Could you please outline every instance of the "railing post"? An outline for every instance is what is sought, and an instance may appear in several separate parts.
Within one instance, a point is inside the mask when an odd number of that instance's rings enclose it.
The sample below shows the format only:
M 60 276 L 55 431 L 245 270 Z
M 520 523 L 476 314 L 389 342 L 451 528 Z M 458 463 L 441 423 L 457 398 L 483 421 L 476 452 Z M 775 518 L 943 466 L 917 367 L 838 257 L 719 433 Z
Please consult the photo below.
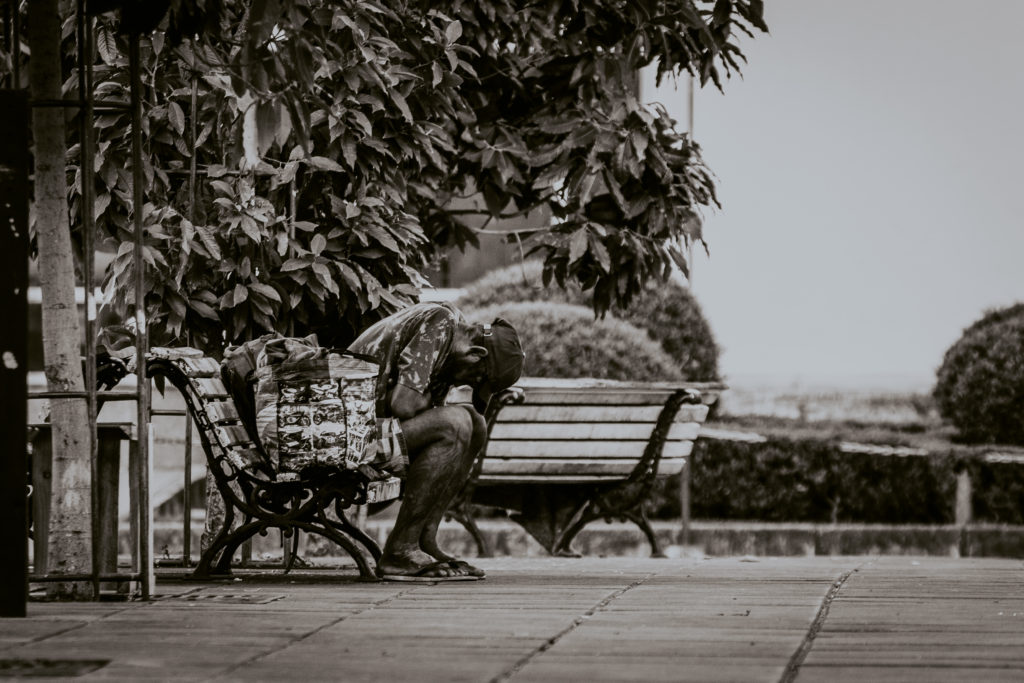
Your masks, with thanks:
M 970 555 L 969 531 L 968 527 L 972 521 L 972 482 L 969 469 L 965 463 L 961 463 L 960 468 L 956 475 L 956 485 L 954 507 L 954 520 L 959 532 L 958 546 L 959 556 L 964 557 Z
M 680 543 L 685 546 L 690 544 L 691 509 L 690 482 L 690 475 L 693 455 L 691 451 L 690 455 L 686 460 L 680 475 L 680 488 L 681 524 Z
M 966 467 L 957 474 L 955 501 L 955 524 L 960 527 L 964 527 L 972 522 L 972 483 L 969 470 Z

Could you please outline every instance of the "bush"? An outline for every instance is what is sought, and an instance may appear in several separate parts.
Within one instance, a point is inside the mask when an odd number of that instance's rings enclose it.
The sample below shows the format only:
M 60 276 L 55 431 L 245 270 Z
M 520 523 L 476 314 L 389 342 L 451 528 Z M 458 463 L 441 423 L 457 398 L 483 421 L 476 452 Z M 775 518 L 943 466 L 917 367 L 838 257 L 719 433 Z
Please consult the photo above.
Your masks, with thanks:
M 698 303 L 688 289 L 671 280 L 664 283 L 651 283 L 628 310 L 612 309 L 612 315 L 646 331 L 650 338 L 659 343 L 667 354 L 674 359 L 683 379 L 691 381 L 719 381 L 718 362 L 719 349 Z M 458 302 L 461 307 L 475 308 L 521 301 L 544 301 L 589 306 L 589 296 L 575 284 L 563 289 L 554 284 L 545 288 L 542 283 L 542 267 L 539 261 L 528 261 L 493 271 L 469 286 L 466 293 Z
M 574 304 L 542 302 L 520 302 L 475 309 L 465 308 L 466 316 L 473 320 L 488 321 L 500 316 L 512 323 L 518 331 L 526 353 L 526 359 L 523 372 L 524 376 L 573 378 L 586 377 L 630 381 L 671 381 L 681 379 L 680 372 L 673 360 L 643 331 L 623 321 L 611 318 L 595 320 L 592 310 Z
M 952 524 L 956 458 L 943 455 L 927 457 L 901 457 L 841 452 L 835 442 L 806 439 L 795 440 L 773 437 L 764 443 L 752 444 L 705 439 L 698 441 L 694 452 L 691 482 L 693 517 L 708 519 L 744 519 L 766 521 L 793 521 L 823 523 L 842 522 L 903 524 L 919 523 Z
M 946 353 L 939 369 L 933 395 L 941 415 L 958 430 L 961 439 L 968 442 L 1024 444 L 1024 303 L 989 312 L 965 330 L 962 336 Z

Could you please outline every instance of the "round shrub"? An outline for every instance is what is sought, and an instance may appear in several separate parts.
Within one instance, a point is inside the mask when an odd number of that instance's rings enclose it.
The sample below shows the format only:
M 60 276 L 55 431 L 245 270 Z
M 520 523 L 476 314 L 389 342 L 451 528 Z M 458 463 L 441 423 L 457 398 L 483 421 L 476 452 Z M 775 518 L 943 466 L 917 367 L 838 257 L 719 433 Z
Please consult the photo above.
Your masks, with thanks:
M 672 358 L 642 330 L 626 322 L 609 317 L 602 320 L 595 320 L 591 309 L 573 304 L 544 302 L 518 302 L 476 309 L 464 308 L 467 318 L 478 321 L 489 321 L 499 316 L 513 324 L 520 335 L 526 355 L 523 376 L 573 378 L 589 377 L 628 381 L 672 381 L 681 379 L 680 372 Z
M 683 379 L 691 381 L 715 381 L 719 380 L 718 365 L 719 350 L 709 325 L 698 303 L 688 289 L 674 281 L 651 283 L 627 310 L 613 309 L 610 314 L 646 331 L 650 338 L 658 342 L 669 356 L 674 359 Z M 543 301 L 567 303 L 590 306 L 590 295 L 571 283 L 565 290 L 555 284 L 544 288 L 542 280 L 542 263 L 532 260 L 493 271 L 470 285 L 458 302 L 461 307 L 471 308 L 520 301 Z
M 1024 444 L 1024 303 L 989 312 L 965 330 L 960 339 L 949 348 L 937 373 L 937 380 L 933 393 L 940 414 L 957 429 L 962 440 L 973 442 Z

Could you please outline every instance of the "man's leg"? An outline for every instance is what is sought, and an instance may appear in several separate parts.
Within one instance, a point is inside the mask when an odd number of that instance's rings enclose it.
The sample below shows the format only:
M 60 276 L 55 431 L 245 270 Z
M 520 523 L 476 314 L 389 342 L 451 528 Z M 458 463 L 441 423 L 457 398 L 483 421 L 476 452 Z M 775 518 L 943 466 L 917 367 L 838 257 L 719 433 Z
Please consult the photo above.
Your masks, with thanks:
M 473 466 L 480 451 L 485 446 L 487 433 L 486 424 L 483 417 L 469 406 L 462 406 L 470 417 L 472 431 L 469 446 L 458 470 L 448 481 L 445 489 L 438 492 L 437 504 L 425 522 L 420 538 L 420 548 L 435 559 L 456 562 L 461 565 L 463 570 L 475 576 L 483 576 L 484 572 L 456 559 L 441 550 L 436 537 L 440 523 L 445 513 L 469 479 Z
M 402 428 L 410 453 L 410 462 L 403 500 L 393 529 L 387 540 L 377 567 L 381 574 L 409 574 L 433 562 L 434 558 L 421 548 L 421 539 L 427 526 L 435 517 L 439 520 L 453 497 L 464 483 L 473 462 L 471 447 L 474 441 L 474 421 L 469 410 L 458 405 L 429 410 L 411 419 L 402 421 Z M 451 567 L 439 567 L 432 574 L 439 577 L 465 575 L 467 571 Z

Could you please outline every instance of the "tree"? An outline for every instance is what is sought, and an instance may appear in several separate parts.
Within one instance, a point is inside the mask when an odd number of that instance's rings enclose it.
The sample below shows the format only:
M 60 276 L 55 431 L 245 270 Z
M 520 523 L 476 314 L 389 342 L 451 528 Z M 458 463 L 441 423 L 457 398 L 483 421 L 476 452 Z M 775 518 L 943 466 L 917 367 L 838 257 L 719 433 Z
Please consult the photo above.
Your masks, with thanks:
M 516 239 L 544 258 L 544 281 L 576 282 L 592 293 L 595 312 L 627 305 L 648 281 L 667 277 L 673 261 L 685 269 L 684 246 L 700 237 L 699 208 L 718 204 L 697 144 L 679 132 L 665 110 L 642 106 L 634 95 L 637 69 L 656 63 L 659 79 L 689 72 L 719 87 L 743 59 L 735 36 L 766 30 L 761 0 L 549 0 L 526 4 L 495 0 L 406 1 L 360 0 L 94 0 L 87 5 L 97 19 L 97 96 L 127 100 L 125 34 L 143 34 L 147 205 L 132 205 L 128 113 L 104 113 L 96 119 L 96 222 L 117 250 L 105 284 L 122 316 L 144 304 L 154 343 L 192 343 L 211 351 L 271 329 L 297 332 L 319 328 L 326 343 L 345 343 L 368 323 L 419 296 L 423 268 L 438 248 L 477 242 L 453 199 L 481 196 L 474 212 L 493 218 L 546 208 L 554 223 Z M 36 160 L 36 228 L 44 295 L 44 339 L 50 389 L 82 390 L 66 197 L 77 210 L 83 177 L 73 134 L 68 159 L 74 175 L 66 196 L 64 120 L 60 111 L 37 107 L 33 120 Z M 54 401 L 54 446 L 67 465 L 54 487 L 67 510 L 67 536 L 51 536 L 67 572 L 86 558 L 78 526 L 88 527 L 86 410 L 83 401 Z M 57 17 L 71 21 L 71 2 L 29 0 L 32 96 L 53 100 L 61 97 Z M 145 213 L 146 301 L 133 301 L 130 218 L 137 210 Z M 65 30 L 65 57 L 74 50 L 72 32 Z M 194 188 L 187 180 L 194 165 L 202 181 Z M 74 77 L 65 83 L 63 95 L 74 95 Z
M 210 350 L 267 331 L 321 331 L 324 342 L 344 343 L 370 322 L 415 298 L 423 281 L 420 271 L 438 248 L 477 242 L 454 198 L 479 196 L 473 212 L 494 218 L 546 208 L 555 219 L 551 226 L 516 238 L 545 259 L 545 281 L 576 281 L 593 294 L 595 312 L 627 305 L 647 281 L 667 277 L 673 262 L 685 268 L 685 244 L 700 238 L 699 208 L 718 204 L 697 144 L 679 132 L 663 108 L 642 106 L 635 98 L 636 70 L 656 62 L 659 79 L 688 71 L 719 86 L 743 61 L 734 34 L 766 29 L 757 0 L 626 2 L 603 0 L 519 4 L 503 2 L 255 1 L 206 3 L 200 23 L 222 28 L 173 46 L 175 14 L 145 41 L 148 140 L 147 209 L 148 318 L 156 341 L 181 343 L 187 330 L 193 342 Z M 124 170 L 128 147 L 120 114 L 100 118 L 97 192 L 100 222 L 122 246 L 109 274 L 108 288 L 119 293 L 132 272 L 126 218 L 131 207 Z M 108 17 L 98 30 L 100 91 L 117 94 L 126 88 L 117 17 Z M 192 160 L 191 130 L 196 130 L 195 161 L 202 176 L 193 203 L 184 183 Z M 127 312 L 134 303 L 130 294 L 120 299 Z
M 32 132 L 34 144 L 34 202 L 39 276 L 42 293 L 42 318 L 45 373 L 49 391 L 84 391 L 79 345 L 82 337 L 75 300 L 75 267 L 68 213 L 65 161 L 66 145 L 64 111 L 53 107 L 34 107 L 32 117 Z M 90 572 L 92 568 L 91 537 L 91 504 L 88 407 L 82 399 L 50 400 L 54 492 L 60 492 L 52 500 L 48 544 L 48 572 L 78 574 Z M 30 87 L 33 99 L 53 101 L 61 99 L 60 21 L 57 0 L 32 0 L 29 4 Z M 81 583 L 60 583 L 49 586 L 51 594 L 62 597 L 88 598 L 92 596 L 91 587 Z

